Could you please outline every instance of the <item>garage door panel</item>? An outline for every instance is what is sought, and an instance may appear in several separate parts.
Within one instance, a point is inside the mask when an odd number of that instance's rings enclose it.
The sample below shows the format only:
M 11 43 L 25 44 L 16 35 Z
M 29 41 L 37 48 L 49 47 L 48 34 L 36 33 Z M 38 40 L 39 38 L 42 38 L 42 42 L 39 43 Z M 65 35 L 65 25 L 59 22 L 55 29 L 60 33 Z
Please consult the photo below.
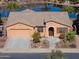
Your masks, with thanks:
M 8 36 L 11 37 L 16 37 L 14 36 L 21 37 L 31 37 L 33 32 L 30 30 L 9 30 L 8 32 Z

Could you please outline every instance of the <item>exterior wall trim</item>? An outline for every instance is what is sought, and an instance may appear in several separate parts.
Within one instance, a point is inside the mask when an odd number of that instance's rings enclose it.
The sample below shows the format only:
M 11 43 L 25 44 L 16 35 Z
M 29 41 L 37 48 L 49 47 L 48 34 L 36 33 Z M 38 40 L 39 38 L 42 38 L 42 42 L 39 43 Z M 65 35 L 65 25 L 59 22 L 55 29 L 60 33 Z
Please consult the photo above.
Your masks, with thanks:
M 54 21 L 50 20 L 52 21 L 48 21 L 45 23 L 52 22 L 57 23 L 68 27 L 72 27 L 71 26 L 64 24 Z
M 29 26 L 35 28 L 35 27 L 30 25 L 19 22 L 16 23 L 8 26 L 6 27 L 9 27 L 17 24 L 21 24 Z

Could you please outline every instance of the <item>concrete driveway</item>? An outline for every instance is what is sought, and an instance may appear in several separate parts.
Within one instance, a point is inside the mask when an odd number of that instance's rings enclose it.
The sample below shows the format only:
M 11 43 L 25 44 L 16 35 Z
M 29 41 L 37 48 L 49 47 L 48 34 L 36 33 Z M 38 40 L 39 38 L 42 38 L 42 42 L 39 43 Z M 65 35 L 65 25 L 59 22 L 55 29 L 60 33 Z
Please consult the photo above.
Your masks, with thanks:
M 4 48 L 29 48 L 31 43 L 30 42 L 31 38 L 26 38 L 18 37 L 14 37 L 12 38 L 8 38 L 5 44 Z

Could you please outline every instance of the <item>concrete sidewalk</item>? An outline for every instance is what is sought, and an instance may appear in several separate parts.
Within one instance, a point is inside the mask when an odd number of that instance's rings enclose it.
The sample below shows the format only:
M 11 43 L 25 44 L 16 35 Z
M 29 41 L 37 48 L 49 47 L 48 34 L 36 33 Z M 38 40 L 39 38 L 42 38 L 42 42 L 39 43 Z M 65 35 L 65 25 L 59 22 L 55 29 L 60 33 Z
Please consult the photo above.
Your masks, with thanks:
M 6 48 L 8 49 L 0 49 L 0 52 L 3 53 L 49 53 L 53 50 L 60 50 L 64 53 L 79 53 L 79 49 L 64 49 L 66 48 L 62 49 L 50 49 L 46 48 L 42 49 L 38 48 L 30 49 L 12 49 Z

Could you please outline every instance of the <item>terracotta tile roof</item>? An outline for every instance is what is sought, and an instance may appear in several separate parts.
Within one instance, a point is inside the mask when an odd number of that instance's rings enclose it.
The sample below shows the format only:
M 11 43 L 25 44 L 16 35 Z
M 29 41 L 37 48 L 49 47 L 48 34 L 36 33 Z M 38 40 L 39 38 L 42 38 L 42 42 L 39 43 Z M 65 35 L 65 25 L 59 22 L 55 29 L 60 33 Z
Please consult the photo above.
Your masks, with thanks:
M 71 20 L 70 20 L 67 12 L 33 12 L 32 10 L 26 9 L 28 10 L 25 10 L 21 12 L 11 12 L 9 18 L 8 16 L 7 26 L 14 24 L 18 22 L 19 22 L 33 26 L 43 26 L 44 24 L 43 25 L 44 20 L 46 22 L 52 21 L 62 24 L 69 26 L 71 26 Z

